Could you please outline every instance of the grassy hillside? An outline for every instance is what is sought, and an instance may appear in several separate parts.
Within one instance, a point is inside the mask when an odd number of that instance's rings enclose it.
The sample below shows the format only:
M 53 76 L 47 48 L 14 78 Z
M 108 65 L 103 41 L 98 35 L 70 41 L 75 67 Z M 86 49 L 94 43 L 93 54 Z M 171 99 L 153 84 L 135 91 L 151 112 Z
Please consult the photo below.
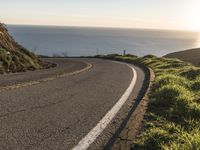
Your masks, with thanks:
M 16 42 L 9 34 L 4 24 L 0 23 L 0 73 L 18 72 L 20 71 L 33 70 L 41 68 L 40 64 L 39 63 L 39 59 L 32 53 L 27 50 Z
M 137 150 L 145 149 L 149 150 L 156 149 L 173 149 L 177 150 L 182 149 L 190 150 L 195 149 L 200 149 L 200 68 L 196 67 L 177 59 L 167 58 L 159 58 L 151 55 L 147 56 L 141 58 L 133 56 L 127 56 L 111 55 L 106 58 L 109 58 L 126 61 L 127 62 L 135 62 L 143 64 L 150 67 L 154 70 L 156 77 L 152 87 L 151 93 L 149 96 L 149 101 L 148 108 L 144 122 L 144 129 L 135 141 L 133 141 L 133 149 L 139 149 Z
M 198 49 L 193 49 L 177 52 L 168 54 L 165 56 L 163 57 L 173 58 L 177 58 L 187 62 L 189 62 L 196 66 L 200 66 L 200 48 L 196 48 Z

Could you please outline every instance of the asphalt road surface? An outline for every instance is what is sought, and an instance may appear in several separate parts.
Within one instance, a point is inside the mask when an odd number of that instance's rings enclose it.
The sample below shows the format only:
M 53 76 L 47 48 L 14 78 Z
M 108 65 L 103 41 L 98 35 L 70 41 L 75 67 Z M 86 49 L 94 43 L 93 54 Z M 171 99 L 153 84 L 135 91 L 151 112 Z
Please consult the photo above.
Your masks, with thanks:
M 92 59 L 46 59 L 46 61 L 52 61 L 58 64 L 58 67 L 46 70 L 6 75 L 1 75 L 0 78 L 0 150 L 66 150 L 71 149 L 79 143 L 79 141 L 85 137 L 117 102 L 127 89 L 133 77 L 133 73 L 130 67 L 126 65 L 113 62 L 108 60 Z M 115 129 L 118 123 L 116 122 L 110 125 L 95 142 L 91 145 L 90 149 L 103 149 L 103 148 L 110 136 L 109 134 L 109 130 Z M 139 68 L 134 66 L 138 76 L 136 85 L 131 95 L 130 100 L 137 96 L 142 86 L 144 79 L 144 72 Z M 16 86 L 16 88 L 4 90 L 1 91 L 1 88 L 8 86 L 14 86 L 17 84 L 24 84 L 31 81 L 39 81 L 44 80 L 36 84 L 27 84 L 27 86 Z M 50 80 L 45 80 L 46 78 L 53 78 Z M 123 111 L 119 113 L 123 114 Z

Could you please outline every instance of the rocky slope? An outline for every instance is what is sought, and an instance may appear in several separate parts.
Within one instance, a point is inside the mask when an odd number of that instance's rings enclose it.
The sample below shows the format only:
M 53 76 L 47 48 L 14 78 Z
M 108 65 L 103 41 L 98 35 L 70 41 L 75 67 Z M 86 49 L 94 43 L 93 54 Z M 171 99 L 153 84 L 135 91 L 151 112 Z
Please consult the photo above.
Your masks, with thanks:
M 182 51 L 176 52 L 165 55 L 164 57 L 175 58 L 177 58 L 187 62 L 189 62 L 196 66 L 200 66 L 200 48 L 195 48 L 197 49 L 193 49 Z
M 22 46 L 20 45 L 10 36 L 6 27 L 4 24 L 0 23 L 0 74 L 5 73 L 13 72 L 17 72 L 29 70 L 33 70 L 40 69 L 41 67 L 39 60 L 36 55 L 30 52 Z

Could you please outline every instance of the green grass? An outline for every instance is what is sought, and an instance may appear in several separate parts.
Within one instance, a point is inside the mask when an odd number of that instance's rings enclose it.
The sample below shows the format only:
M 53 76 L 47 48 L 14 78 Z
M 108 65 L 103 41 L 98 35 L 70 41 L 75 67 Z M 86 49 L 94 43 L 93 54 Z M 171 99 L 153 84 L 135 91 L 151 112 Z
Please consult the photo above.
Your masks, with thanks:
M 114 55 L 107 58 L 129 62 L 135 62 L 143 64 L 150 67 L 154 70 L 156 77 L 153 83 L 149 99 L 148 109 L 145 117 L 144 124 L 144 130 L 133 143 L 133 149 L 145 149 L 149 150 L 154 149 L 170 149 L 181 150 L 179 149 L 193 150 L 200 149 L 200 83 L 200 68 L 195 67 L 190 64 L 177 59 L 169 58 L 160 58 L 150 55 L 140 58 L 136 57 Z

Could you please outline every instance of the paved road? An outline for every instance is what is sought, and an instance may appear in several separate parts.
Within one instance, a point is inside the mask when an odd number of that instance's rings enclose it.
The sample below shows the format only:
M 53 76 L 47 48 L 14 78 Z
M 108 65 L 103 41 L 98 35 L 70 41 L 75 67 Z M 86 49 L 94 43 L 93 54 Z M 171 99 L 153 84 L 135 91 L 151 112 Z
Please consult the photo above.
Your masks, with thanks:
M 127 65 L 115 63 L 107 60 L 93 59 L 53 59 L 52 61 L 57 62 L 59 67 L 47 70 L 32 72 L 20 73 L 13 75 L 0 76 L 0 87 L 15 84 L 38 80 L 45 78 L 56 76 L 59 74 L 74 72 L 88 66 L 85 62 L 92 64 L 92 68 L 89 69 L 74 75 L 67 75 L 37 84 L 23 87 L 19 87 L 15 89 L 10 89 L 0 92 L 0 149 L 3 150 L 9 149 L 14 150 L 23 150 L 28 149 L 41 150 L 59 150 L 72 149 L 105 115 L 121 97 L 131 82 L 133 75 L 132 70 Z M 91 149 L 102 149 L 106 141 L 109 137 L 109 130 L 114 128 L 118 125 L 117 120 L 109 127 L 91 147 Z M 138 75 L 138 80 L 135 88 L 132 94 L 131 100 L 136 97 L 140 90 L 144 79 L 144 74 L 141 69 L 135 67 Z
M 24 73 L 20 73 L 10 74 L 2 76 L 0 76 L 0 87 L 5 86 L 21 83 L 26 82 L 38 80 L 44 78 L 55 76 L 59 74 L 67 73 L 72 72 L 76 70 L 79 70 L 87 66 L 87 64 L 82 62 L 83 61 L 63 59 L 62 58 L 58 59 L 49 59 L 47 58 L 43 61 L 52 62 L 58 65 L 57 66 L 56 68 L 46 69 L 48 70 L 31 71 Z

